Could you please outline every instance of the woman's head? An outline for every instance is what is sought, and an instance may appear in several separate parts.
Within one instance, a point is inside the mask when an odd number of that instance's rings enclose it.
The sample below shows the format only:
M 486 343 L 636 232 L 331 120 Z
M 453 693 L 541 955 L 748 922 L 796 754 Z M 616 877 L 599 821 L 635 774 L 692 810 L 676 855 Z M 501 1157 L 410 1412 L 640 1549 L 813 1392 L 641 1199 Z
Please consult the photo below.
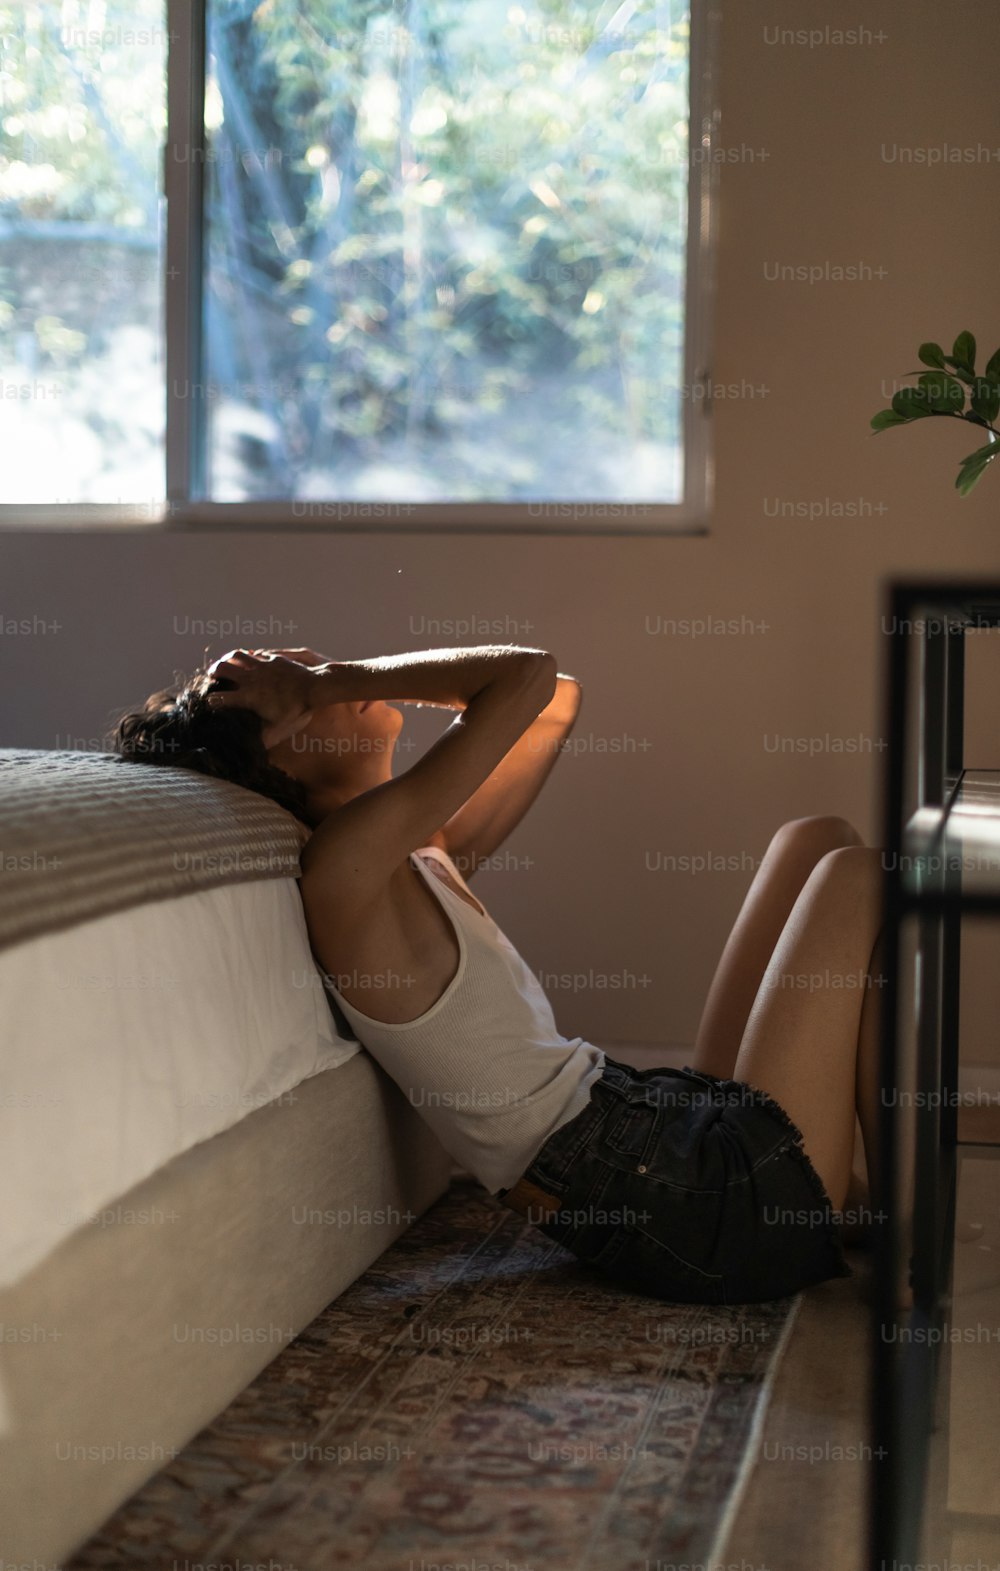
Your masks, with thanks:
M 173 687 L 151 694 L 140 709 L 120 716 L 111 737 L 113 749 L 129 760 L 186 768 L 229 781 L 268 796 L 312 828 L 342 803 L 391 777 L 391 756 L 403 719 L 401 712 L 383 701 L 339 702 L 314 709 L 306 726 L 273 747 L 263 745 L 264 721 L 250 708 L 240 705 L 218 707 L 208 702 L 208 693 L 233 689 L 237 683 L 203 668 L 189 678 L 178 677 Z
M 150 694 L 140 709 L 121 715 L 111 736 L 112 749 L 131 761 L 193 769 L 211 777 L 220 778 L 266 795 L 311 827 L 315 821 L 309 812 L 307 788 L 297 779 L 273 763 L 262 741 L 263 721 L 251 709 L 234 707 L 217 710 L 207 702 L 207 693 L 236 685 L 202 670 L 189 678 L 179 678 L 173 687 Z

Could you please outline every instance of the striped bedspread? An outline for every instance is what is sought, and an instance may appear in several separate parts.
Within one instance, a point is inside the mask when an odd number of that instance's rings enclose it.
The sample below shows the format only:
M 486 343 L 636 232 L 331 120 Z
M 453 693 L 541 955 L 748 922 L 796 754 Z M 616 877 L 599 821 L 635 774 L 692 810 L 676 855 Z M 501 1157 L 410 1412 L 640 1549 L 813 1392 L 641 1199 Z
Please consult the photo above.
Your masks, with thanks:
M 127 761 L 108 753 L 0 749 L 0 948 L 116 911 L 220 885 L 299 876 L 299 854 L 310 833 L 294 816 L 260 794 L 183 769 Z

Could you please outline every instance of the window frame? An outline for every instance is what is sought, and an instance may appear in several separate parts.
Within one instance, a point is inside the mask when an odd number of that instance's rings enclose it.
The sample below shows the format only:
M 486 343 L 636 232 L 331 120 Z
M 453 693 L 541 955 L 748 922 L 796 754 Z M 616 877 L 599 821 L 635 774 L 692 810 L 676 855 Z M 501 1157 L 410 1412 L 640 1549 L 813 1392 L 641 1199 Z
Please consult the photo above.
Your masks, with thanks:
M 700 158 L 689 165 L 685 281 L 684 366 L 684 499 L 678 503 L 590 502 L 423 502 L 299 501 L 293 498 L 216 502 L 200 499 L 205 471 L 202 336 L 205 233 L 203 214 L 205 154 L 204 117 L 207 0 L 166 0 L 168 40 L 167 127 L 163 156 L 163 195 L 166 211 L 164 258 L 165 432 L 166 500 L 155 504 L 71 503 L 0 504 L 0 528 L 62 529 L 265 530 L 290 529 L 340 532 L 568 535 L 705 535 L 714 503 L 711 373 L 718 218 L 719 56 L 721 0 L 691 0 L 689 75 L 689 155 L 700 149 Z M 191 396 L 175 397 L 170 390 L 180 386 Z

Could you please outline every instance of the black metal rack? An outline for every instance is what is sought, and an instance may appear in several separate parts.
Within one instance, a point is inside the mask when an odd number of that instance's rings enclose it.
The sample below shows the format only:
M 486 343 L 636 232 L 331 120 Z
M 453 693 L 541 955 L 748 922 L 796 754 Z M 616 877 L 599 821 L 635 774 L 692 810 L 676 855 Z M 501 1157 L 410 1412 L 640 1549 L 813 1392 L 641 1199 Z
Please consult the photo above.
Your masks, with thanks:
M 881 1042 L 880 1191 L 893 1198 L 875 1232 L 871 1367 L 870 1571 L 922 1561 L 923 1508 L 945 1311 L 951 1287 L 958 1136 L 959 1000 L 962 914 L 976 911 L 1000 914 L 1000 771 L 971 769 L 964 756 L 965 638 L 969 630 L 1000 629 L 1000 582 L 906 581 L 887 586 L 888 642 L 885 733 L 888 739 L 883 799 L 886 980 Z M 916 961 L 910 997 L 916 1024 L 912 1309 L 897 1308 L 897 1287 L 905 1244 L 900 1217 L 898 1086 L 905 981 L 901 976 L 901 930 L 908 917 L 915 921 Z M 908 1340 L 892 1335 L 905 1323 Z

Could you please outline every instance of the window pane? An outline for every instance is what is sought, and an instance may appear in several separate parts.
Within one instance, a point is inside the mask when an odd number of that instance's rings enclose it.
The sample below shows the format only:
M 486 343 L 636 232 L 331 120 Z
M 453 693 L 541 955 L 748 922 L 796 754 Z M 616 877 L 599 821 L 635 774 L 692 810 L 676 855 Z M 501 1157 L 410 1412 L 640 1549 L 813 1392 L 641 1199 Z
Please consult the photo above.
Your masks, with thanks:
M 0 500 L 7 502 L 154 502 L 164 496 L 160 163 L 165 121 L 166 36 L 163 0 L 64 0 L 60 3 L 0 3 L 0 377 L 3 466 Z
M 597 7 L 564 0 L 509 5 L 505 0 L 321 0 L 271 0 L 254 8 L 237 0 L 209 0 L 210 77 L 206 104 L 208 252 L 206 323 L 209 495 L 216 500 L 291 497 L 406 501 L 634 500 L 676 503 L 682 499 L 684 260 L 687 216 L 688 6 L 645 0 Z

